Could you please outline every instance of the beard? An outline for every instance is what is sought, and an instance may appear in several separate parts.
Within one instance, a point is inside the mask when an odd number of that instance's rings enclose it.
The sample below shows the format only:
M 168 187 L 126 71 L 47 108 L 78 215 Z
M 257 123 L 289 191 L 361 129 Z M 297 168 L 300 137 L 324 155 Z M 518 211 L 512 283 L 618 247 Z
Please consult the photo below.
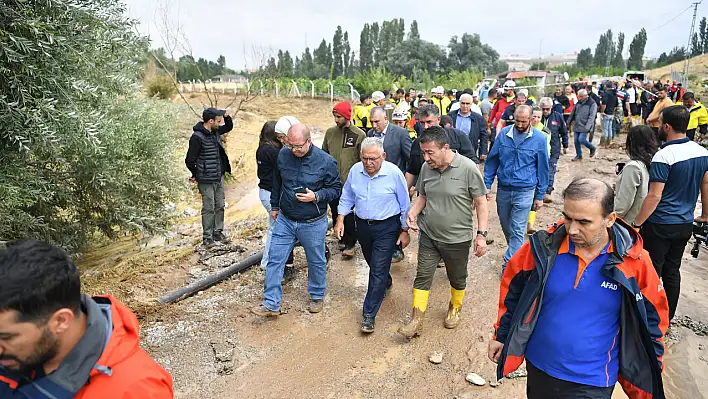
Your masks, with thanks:
M 14 360 L 19 366 L 12 368 L 7 368 L 13 372 L 24 376 L 30 374 L 41 367 L 56 356 L 59 348 L 59 344 L 57 339 L 49 330 L 45 328 L 36 344 L 32 353 L 24 361 L 12 355 L 6 355 L 0 356 L 0 360 Z
M 663 142 L 667 141 L 668 137 L 667 133 L 664 131 L 663 127 L 660 127 L 659 130 L 658 135 L 659 139 Z
M 598 244 L 603 238 L 604 234 L 603 235 L 604 231 L 600 231 L 596 236 L 589 239 L 585 239 L 583 243 L 574 243 L 575 246 L 578 247 L 584 248 L 591 247 Z

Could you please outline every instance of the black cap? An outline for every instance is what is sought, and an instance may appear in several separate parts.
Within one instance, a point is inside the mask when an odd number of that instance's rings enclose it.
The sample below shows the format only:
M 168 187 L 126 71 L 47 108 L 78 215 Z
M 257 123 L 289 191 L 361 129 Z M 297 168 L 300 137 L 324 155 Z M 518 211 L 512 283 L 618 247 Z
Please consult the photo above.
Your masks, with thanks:
M 225 111 L 214 108 L 208 108 L 203 111 L 202 118 L 204 122 L 214 119 L 218 116 L 223 116 L 225 113 Z

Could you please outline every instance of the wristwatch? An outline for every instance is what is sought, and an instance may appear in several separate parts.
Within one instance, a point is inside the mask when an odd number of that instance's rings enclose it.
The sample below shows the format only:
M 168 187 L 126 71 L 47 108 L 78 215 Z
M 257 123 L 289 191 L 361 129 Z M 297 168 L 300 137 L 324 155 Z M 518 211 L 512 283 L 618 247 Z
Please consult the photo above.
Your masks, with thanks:
M 488 231 L 481 231 L 479 230 L 475 233 L 478 235 L 480 235 L 484 237 L 485 238 L 487 237 L 488 233 Z

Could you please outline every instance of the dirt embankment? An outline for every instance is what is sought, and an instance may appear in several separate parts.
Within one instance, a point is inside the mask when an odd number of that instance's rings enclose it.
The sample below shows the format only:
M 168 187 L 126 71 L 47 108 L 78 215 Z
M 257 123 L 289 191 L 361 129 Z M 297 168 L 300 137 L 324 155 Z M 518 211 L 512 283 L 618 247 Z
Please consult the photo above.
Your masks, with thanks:
M 344 262 L 329 237 L 333 254 L 328 273 L 328 292 L 323 313 L 315 315 L 307 313 L 307 266 L 301 249 L 296 250 L 297 277 L 284 286 L 284 306 L 289 312 L 274 321 L 253 316 L 248 309 L 261 301 L 264 273 L 258 266 L 178 304 L 156 308 L 152 299 L 262 248 L 265 213 L 253 193 L 255 185 L 255 161 L 253 157 L 260 127 L 266 119 L 290 114 L 322 129 L 331 125 L 329 102 L 264 98 L 246 107 L 235 130 L 228 139 L 227 148 L 234 163 L 244 154 L 236 183 L 229 183 L 232 194 L 226 220 L 236 245 L 234 252 L 211 258 L 193 250 L 201 233 L 197 215 L 179 218 L 175 239 L 147 238 L 138 247 L 134 238 L 100 248 L 84 263 L 85 276 L 109 276 L 102 288 L 115 287 L 131 305 L 145 305 L 142 327 L 143 346 L 173 374 L 177 398 L 524 398 L 525 386 L 524 378 L 507 380 L 499 387 L 474 387 L 464 380 L 470 371 L 492 380 L 495 366 L 486 359 L 486 348 L 496 316 L 499 287 L 498 275 L 505 246 L 494 203 L 490 204 L 490 236 L 496 240 L 483 258 L 470 258 L 468 288 L 462 313 L 463 321 L 456 330 L 446 330 L 442 325 L 450 293 L 444 269 L 437 270 L 422 336 L 406 343 L 395 331 L 408 315 L 417 254 L 417 235 L 406 251 L 406 260 L 391 267 L 394 284 L 377 317 L 376 332 L 368 337 L 358 333 L 362 305 L 369 271 L 358 250 L 355 259 Z M 677 327 L 666 355 L 665 384 L 668 398 L 702 398 L 708 387 L 708 341 L 694 332 L 702 329 Z M 576 176 L 592 176 L 612 183 L 615 163 L 626 158 L 620 150 L 600 150 L 595 158 L 571 164 L 573 149 L 559 163 L 553 202 L 538 212 L 537 227 L 546 227 L 560 218 L 562 206 L 560 191 Z M 699 259 L 684 259 L 684 286 L 678 313 L 697 321 L 708 320 L 706 252 Z M 198 198 L 190 194 L 176 207 L 181 210 L 199 210 Z M 433 351 L 443 353 L 443 363 L 434 366 L 427 359 Z M 149 267 L 141 267 L 141 258 L 152 262 Z M 178 134 L 185 139 L 189 133 L 187 128 Z M 613 397 L 625 397 L 618 389 Z

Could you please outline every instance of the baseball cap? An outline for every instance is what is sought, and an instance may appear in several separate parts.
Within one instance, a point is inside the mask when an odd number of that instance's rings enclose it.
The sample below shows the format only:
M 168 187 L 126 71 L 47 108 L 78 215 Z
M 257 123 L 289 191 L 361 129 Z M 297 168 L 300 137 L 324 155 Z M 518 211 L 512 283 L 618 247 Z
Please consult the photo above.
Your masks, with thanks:
M 300 124 L 299 120 L 293 116 L 284 116 L 278 120 L 275 127 L 275 132 L 281 134 L 287 134 L 290 128 L 295 124 Z
M 224 116 L 225 112 L 224 110 L 220 110 L 215 108 L 208 108 L 203 111 L 202 118 L 203 121 L 206 122 L 214 119 L 218 116 Z

